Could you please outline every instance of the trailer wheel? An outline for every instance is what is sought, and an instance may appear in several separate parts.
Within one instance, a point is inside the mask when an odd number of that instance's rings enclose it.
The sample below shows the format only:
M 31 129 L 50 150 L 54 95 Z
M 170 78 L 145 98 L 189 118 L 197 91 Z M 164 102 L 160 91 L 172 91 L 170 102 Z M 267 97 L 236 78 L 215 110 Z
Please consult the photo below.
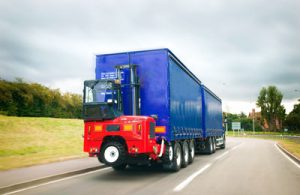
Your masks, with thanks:
M 223 144 L 220 145 L 221 150 L 222 149 L 225 149 L 226 145 L 226 138 L 224 133 L 223 138 Z
M 166 145 L 165 155 L 164 153 L 163 157 L 163 161 L 166 163 L 170 163 L 173 159 L 173 156 L 174 154 L 172 145 Z
M 99 159 L 100 157 L 100 162 L 104 162 L 107 165 L 112 166 L 116 166 L 114 167 L 120 166 L 125 163 L 124 162 L 126 157 L 126 151 L 124 145 L 121 144 L 121 143 L 114 141 L 110 142 L 108 142 L 101 148 Z
M 213 144 L 213 142 L 212 137 L 209 137 L 205 142 L 205 153 L 208 154 L 212 154 L 213 152 L 213 147 L 214 149 Z
M 168 170 L 175 172 L 179 171 L 181 167 L 182 161 L 182 152 L 181 147 L 179 143 L 175 142 L 175 143 L 172 148 L 173 148 L 173 160 L 172 158 L 171 162 L 167 163 L 167 162 L 163 164 L 163 167 Z
M 190 165 L 193 161 L 195 156 L 195 147 L 194 140 L 190 140 L 189 145 L 189 160 L 188 161 Z
M 180 165 L 184 168 L 187 167 L 187 166 L 189 162 L 189 149 L 187 141 L 184 141 L 182 144 L 182 157 L 183 155 L 182 160 L 182 165 Z
M 213 148 L 213 152 L 211 153 L 215 153 L 216 149 L 216 141 L 215 137 L 212 137 Z

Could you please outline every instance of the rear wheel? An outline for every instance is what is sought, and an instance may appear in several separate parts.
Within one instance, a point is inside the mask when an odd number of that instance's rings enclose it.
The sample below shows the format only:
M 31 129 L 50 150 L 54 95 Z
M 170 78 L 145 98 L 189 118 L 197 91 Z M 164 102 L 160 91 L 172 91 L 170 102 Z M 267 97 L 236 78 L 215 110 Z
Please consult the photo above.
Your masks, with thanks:
M 180 170 L 182 162 L 182 154 L 181 147 L 179 143 L 175 142 L 173 146 L 172 145 L 173 156 L 172 160 L 169 162 L 165 162 L 163 165 L 164 168 L 171 171 L 176 172 Z
M 213 154 L 216 150 L 216 141 L 215 137 L 212 137 L 213 149 Z
M 182 165 L 180 165 L 184 168 L 187 167 L 189 160 L 189 149 L 187 141 L 184 141 L 182 144 L 182 157 L 183 155 L 182 160 Z
M 205 142 L 205 153 L 208 154 L 212 154 L 213 152 L 213 147 L 214 149 L 213 145 L 213 141 L 211 137 L 209 137 Z
M 163 158 L 163 162 L 166 163 L 170 163 L 173 159 L 174 152 L 173 151 L 173 146 L 171 145 L 166 145 L 165 155 L 164 153 Z
M 101 149 L 99 157 L 98 157 L 101 163 L 102 162 L 110 166 L 116 167 L 121 166 L 119 167 L 124 166 L 126 155 L 126 151 L 124 145 L 118 142 L 112 141 L 113 142 L 109 142 L 105 143 Z
M 221 149 L 225 149 L 226 145 L 226 138 L 224 133 L 223 138 L 223 142 L 220 146 Z
M 194 140 L 190 140 L 189 145 L 189 158 L 188 162 L 191 163 L 193 162 L 195 155 L 195 147 Z

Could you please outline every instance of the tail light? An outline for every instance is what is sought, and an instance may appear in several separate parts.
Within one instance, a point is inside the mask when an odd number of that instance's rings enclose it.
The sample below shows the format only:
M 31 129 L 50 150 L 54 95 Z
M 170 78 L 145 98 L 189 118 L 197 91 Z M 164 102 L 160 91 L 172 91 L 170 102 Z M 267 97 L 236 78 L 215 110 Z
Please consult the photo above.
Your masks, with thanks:
M 91 127 L 92 129 L 91 125 L 89 125 L 87 126 L 88 130 L 88 134 L 92 133 L 91 132 Z
M 141 135 L 142 131 L 142 128 L 140 123 L 139 125 L 138 123 L 137 128 L 136 130 L 137 134 Z

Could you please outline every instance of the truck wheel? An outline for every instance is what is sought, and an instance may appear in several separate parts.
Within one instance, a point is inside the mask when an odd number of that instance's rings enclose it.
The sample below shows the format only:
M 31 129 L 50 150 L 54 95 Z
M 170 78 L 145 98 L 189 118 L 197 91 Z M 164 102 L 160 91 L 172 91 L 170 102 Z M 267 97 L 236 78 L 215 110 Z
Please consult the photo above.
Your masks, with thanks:
M 102 148 L 100 154 L 100 161 L 110 166 L 120 166 L 125 163 L 124 162 L 126 157 L 126 151 L 124 145 L 118 142 L 113 141 L 111 142 L 107 142 Z
M 112 166 L 112 168 L 116 171 L 121 171 L 125 169 L 127 165 L 126 163 L 121 163 L 123 164 Z
M 170 163 L 173 159 L 173 154 L 174 156 L 173 152 L 174 154 L 173 149 L 174 148 L 170 145 L 166 145 L 165 155 L 164 153 L 163 157 L 163 161 L 166 163 Z
M 182 163 L 181 167 L 183 168 L 187 167 L 187 166 L 189 162 L 189 149 L 187 141 L 184 141 L 182 144 L 182 157 L 183 155 L 182 159 Z
M 188 161 L 190 165 L 193 161 L 195 156 L 195 147 L 194 140 L 190 140 L 189 145 L 189 160 Z
M 205 145 L 205 153 L 208 154 L 212 154 L 213 152 L 213 142 L 211 137 L 210 137 L 206 140 Z
M 221 150 L 222 149 L 225 149 L 226 145 L 226 138 L 224 133 L 223 138 L 223 144 L 220 145 Z
M 215 137 L 212 137 L 213 149 L 213 153 L 215 153 L 216 149 L 216 141 Z
M 164 163 L 163 166 L 165 169 L 175 172 L 179 171 L 181 167 L 182 161 L 182 152 L 180 144 L 176 142 L 173 147 L 173 159 L 168 163 Z

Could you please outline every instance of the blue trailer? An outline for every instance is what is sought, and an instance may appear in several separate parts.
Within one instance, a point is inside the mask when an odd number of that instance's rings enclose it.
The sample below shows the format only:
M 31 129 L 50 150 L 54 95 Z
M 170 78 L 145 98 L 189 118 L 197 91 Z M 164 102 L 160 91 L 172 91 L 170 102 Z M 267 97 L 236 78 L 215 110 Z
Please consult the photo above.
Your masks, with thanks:
M 193 161 L 195 152 L 204 153 L 213 153 L 217 147 L 225 148 L 225 137 L 222 125 L 222 106 L 221 99 L 201 83 L 199 79 L 168 49 L 158 49 L 156 50 L 138 51 L 100 55 L 96 55 L 96 80 L 85 81 L 84 100 L 85 138 L 84 150 L 92 156 L 98 156 L 99 160 L 118 169 L 124 168 L 128 164 L 138 164 L 145 161 L 155 161 L 162 162 L 167 169 L 178 171 L 181 167 L 185 167 Z M 141 129 L 141 138 L 137 139 L 135 134 L 128 135 L 125 124 L 133 123 L 139 121 L 140 127 L 134 124 L 132 130 Z M 102 127 L 101 133 L 93 136 L 88 133 L 89 129 L 95 129 L 97 125 Z M 119 125 L 118 130 L 111 131 L 104 128 L 110 125 Z M 106 109 L 111 116 L 105 119 L 103 111 Z M 111 157 L 117 153 L 122 160 Z M 124 156 L 121 152 L 125 152 Z

